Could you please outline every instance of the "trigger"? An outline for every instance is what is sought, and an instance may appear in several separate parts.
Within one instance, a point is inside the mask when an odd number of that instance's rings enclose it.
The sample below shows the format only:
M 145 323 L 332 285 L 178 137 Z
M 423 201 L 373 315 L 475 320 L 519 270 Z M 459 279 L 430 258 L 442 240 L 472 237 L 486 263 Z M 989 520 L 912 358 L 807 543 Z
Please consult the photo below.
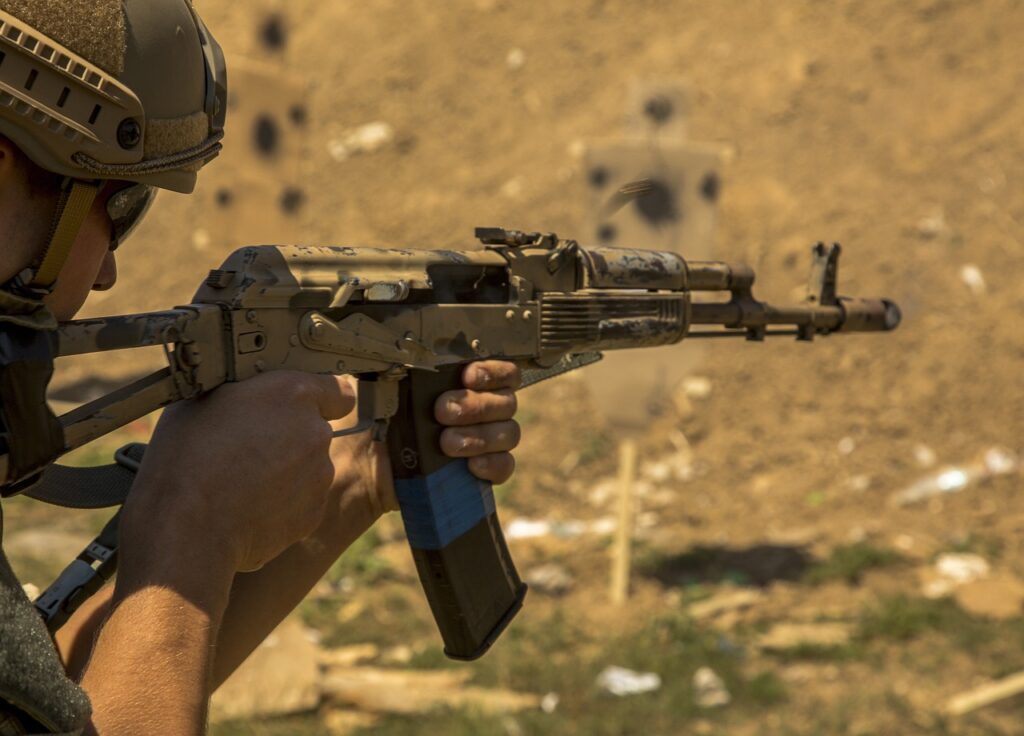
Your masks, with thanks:
M 390 420 L 398 413 L 398 389 L 399 381 L 393 378 L 373 380 L 362 379 L 358 383 L 358 423 L 353 427 L 333 432 L 335 438 L 354 435 L 372 430 L 373 441 L 383 442 L 387 436 Z

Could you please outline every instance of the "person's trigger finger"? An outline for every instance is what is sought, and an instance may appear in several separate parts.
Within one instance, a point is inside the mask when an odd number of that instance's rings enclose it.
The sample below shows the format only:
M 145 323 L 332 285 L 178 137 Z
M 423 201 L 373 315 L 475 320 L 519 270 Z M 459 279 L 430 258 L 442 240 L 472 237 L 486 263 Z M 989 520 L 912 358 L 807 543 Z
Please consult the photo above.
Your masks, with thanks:
M 518 389 L 522 383 L 522 372 L 517 364 L 506 361 L 482 361 L 468 364 L 463 373 L 464 386 L 468 389 L 480 391 L 503 389 Z
M 317 375 L 309 377 L 315 380 L 319 390 L 316 399 L 322 417 L 329 421 L 340 419 L 350 414 L 356 406 L 356 381 L 348 376 L 339 376 Z

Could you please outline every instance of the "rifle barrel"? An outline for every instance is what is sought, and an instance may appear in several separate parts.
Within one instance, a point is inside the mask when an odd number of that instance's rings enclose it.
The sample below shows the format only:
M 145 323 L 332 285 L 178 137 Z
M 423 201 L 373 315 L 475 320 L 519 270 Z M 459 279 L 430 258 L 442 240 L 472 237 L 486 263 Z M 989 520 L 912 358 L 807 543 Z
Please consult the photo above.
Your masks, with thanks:
M 779 308 L 748 298 L 734 300 L 728 303 L 692 304 L 691 325 L 716 325 L 733 329 L 758 329 L 770 325 L 789 325 L 797 327 L 813 328 L 817 332 L 866 332 L 891 331 L 899 325 L 901 318 L 900 310 L 895 303 L 884 299 L 860 299 L 840 298 L 837 305 L 809 305 Z

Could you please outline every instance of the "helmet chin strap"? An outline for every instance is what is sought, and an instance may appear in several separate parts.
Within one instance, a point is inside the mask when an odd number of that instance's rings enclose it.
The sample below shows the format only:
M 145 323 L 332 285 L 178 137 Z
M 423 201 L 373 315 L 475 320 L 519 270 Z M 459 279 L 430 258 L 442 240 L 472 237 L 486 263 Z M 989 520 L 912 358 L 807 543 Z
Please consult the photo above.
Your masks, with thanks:
M 63 186 L 51 231 L 48 245 L 37 268 L 22 280 L 30 291 L 43 294 L 51 293 L 58 277 L 67 260 L 73 245 L 98 194 L 103 185 L 103 181 L 86 181 L 75 179 L 68 179 Z

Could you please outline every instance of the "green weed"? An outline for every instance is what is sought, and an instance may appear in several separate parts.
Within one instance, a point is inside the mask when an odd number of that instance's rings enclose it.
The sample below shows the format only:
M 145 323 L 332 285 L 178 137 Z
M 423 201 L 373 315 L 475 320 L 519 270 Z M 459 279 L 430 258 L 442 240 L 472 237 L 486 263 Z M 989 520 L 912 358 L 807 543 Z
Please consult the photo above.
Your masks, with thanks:
M 327 573 L 327 580 L 335 585 L 345 578 L 356 578 L 360 583 L 372 584 L 383 578 L 390 570 L 388 563 L 375 554 L 375 550 L 380 546 L 380 540 L 376 529 L 370 529 L 353 543 L 334 564 Z
M 614 443 L 606 432 L 586 430 L 582 434 L 579 440 L 579 466 L 585 466 L 610 456 L 614 449 Z
M 835 581 L 841 581 L 851 584 L 859 583 L 866 571 L 900 564 L 904 562 L 904 558 L 894 551 L 877 547 L 867 543 L 861 542 L 853 544 L 839 546 L 832 549 L 828 558 L 811 566 L 804 575 L 804 582 L 814 585 Z
M 859 627 L 859 637 L 863 640 L 885 639 L 899 641 L 909 641 L 929 631 L 939 631 L 954 635 L 973 624 L 972 620 L 949 599 L 931 600 L 900 595 L 894 595 L 883 599 L 863 613 Z

